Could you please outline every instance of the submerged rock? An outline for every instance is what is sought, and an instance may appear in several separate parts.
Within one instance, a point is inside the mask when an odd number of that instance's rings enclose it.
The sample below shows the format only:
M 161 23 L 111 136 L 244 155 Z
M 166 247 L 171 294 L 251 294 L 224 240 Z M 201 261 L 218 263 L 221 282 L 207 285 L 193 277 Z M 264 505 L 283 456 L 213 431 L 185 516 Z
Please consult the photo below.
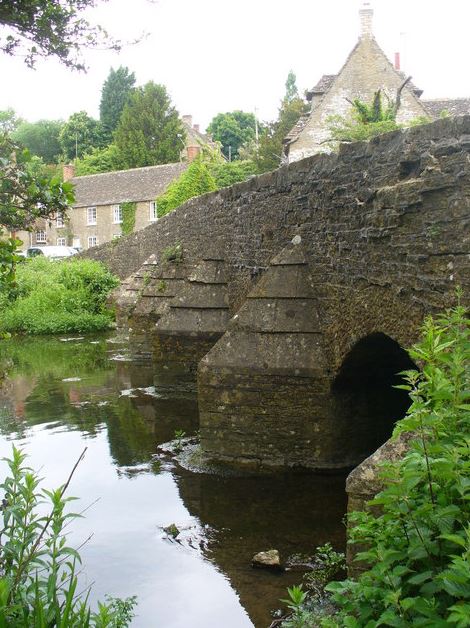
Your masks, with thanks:
M 261 568 L 277 570 L 282 570 L 283 568 L 280 561 L 280 556 L 278 550 L 272 549 L 271 550 L 260 552 L 254 555 L 252 559 L 252 566 L 256 568 Z

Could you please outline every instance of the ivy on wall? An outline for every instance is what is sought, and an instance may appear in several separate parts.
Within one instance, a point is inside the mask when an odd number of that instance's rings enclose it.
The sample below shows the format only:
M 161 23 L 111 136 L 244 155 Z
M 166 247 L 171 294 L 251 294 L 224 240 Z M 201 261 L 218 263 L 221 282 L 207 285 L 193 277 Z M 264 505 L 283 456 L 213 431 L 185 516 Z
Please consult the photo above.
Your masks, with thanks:
M 136 202 L 125 202 L 121 204 L 122 212 L 122 222 L 121 227 L 122 235 L 128 235 L 133 232 L 135 226 L 136 210 Z

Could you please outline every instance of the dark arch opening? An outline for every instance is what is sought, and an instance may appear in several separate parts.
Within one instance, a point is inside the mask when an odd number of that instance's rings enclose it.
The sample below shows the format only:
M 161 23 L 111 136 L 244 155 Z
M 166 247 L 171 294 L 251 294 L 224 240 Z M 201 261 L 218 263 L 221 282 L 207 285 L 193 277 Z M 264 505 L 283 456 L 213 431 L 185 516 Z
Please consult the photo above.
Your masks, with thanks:
M 395 341 L 383 333 L 374 333 L 357 342 L 346 357 L 332 386 L 335 417 L 339 422 L 341 434 L 347 453 L 346 457 L 355 465 L 372 453 L 391 436 L 395 423 L 405 415 L 411 403 L 407 392 L 393 387 L 404 382 L 399 372 L 417 368 L 405 350 Z

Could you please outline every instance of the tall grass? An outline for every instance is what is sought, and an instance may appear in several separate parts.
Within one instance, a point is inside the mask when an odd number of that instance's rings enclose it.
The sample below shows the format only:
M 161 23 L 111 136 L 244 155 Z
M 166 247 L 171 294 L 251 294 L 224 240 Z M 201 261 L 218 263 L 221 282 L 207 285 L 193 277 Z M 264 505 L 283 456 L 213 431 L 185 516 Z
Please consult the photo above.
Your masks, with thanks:
M 118 279 L 114 276 L 100 263 L 92 260 L 77 260 L 62 262 L 51 261 L 43 258 L 35 258 L 17 266 L 16 281 L 10 290 L 0 294 L 0 329 L 7 332 L 37 334 L 47 334 L 100 331 L 109 327 L 114 315 L 106 306 L 106 299 L 112 289 L 118 285 Z

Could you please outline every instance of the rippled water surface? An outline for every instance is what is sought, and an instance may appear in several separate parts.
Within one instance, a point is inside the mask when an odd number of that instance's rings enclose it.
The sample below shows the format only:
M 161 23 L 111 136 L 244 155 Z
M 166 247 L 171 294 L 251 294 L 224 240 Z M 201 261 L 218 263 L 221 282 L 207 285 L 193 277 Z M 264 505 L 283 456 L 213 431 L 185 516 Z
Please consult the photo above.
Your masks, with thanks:
M 84 447 L 88 450 L 72 482 L 69 493 L 81 498 L 74 510 L 87 508 L 84 519 L 75 520 L 69 534 L 76 547 L 89 538 L 81 551 L 83 561 L 82 586 L 93 583 L 91 600 L 102 599 L 106 593 L 122 597 L 138 595 L 137 615 L 132 626 L 144 628 L 241 628 L 247 626 L 266 627 L 271 621 L 270 610 L 279 606 L 278 599 L 285 596 L 285 588 L 300 579 L 300 574 L 275 574 L 251 569 L 250 560 L 256 552 L 276 547 L 284 558 L 296 552 L 311 553 L 314 547 L 329 540 L 338 548 L 344 547 L 344 527 L 341 521 L 345 510 L 344 477 L 286 474 L 264 477 L 239 477 L 189 472 L 158 452 L 158 445 L 174 438 L 176 429 L 192 435 L 198 429 L 197 402 L 193 384 L 186 376 L 127 361 L 123 348 L 105 337 L 67 339 L 25 339 L 0 342 L 1 360 L 9 364 L 9 378 L 0 396 L 0 443 L 2 456 L 8 454 L 13 442 L 23 448 L 50 488 L 63 483 Z M 166 534 L 164 528 L 174 523 L 181 532 L 176 540 Z

